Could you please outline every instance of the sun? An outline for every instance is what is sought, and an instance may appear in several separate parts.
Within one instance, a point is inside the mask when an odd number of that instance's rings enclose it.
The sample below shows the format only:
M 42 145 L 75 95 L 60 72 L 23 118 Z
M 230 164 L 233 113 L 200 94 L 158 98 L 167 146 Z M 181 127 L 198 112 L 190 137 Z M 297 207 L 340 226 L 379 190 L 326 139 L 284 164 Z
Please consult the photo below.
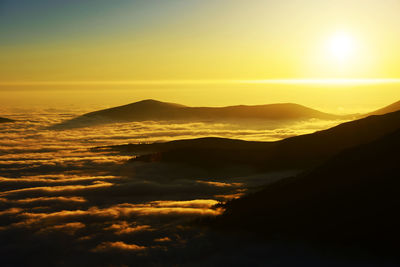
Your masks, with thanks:
M 330 37 L 328 41 L 328 50 L 333 59 L 339 62 L 345 62 L 349 60 L 353 55 L 355 51 L 355 42 L 352 36 L 346 33 L 337 33 Z

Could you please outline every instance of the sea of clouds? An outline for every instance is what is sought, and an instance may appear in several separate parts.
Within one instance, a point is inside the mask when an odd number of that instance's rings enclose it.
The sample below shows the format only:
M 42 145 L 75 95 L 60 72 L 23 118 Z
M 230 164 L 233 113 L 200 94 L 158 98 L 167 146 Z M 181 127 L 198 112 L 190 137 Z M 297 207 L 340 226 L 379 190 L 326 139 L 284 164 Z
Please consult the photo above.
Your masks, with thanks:
M 114 152 L 90 149 L 94 147 L 130 143 L 164 141 L 208 136 L 271 141 L 299 134 L 312 132 L 340 123 L 336 121 L 319 121 L 313 120 L 286 124 L 268 123 L 248 125 L 196 122 L 187 123 L 143 122 L 119 123 L 67 130 L 49 130 L 49 126 L 79 115 L 75 112 L 62 113 L 55 111 L 35 111 L 8 113 L 7 117 L 18 120 L 14 123 L 0 124 L 0 254 L 3 266 L 120 266 L 124 264 L 151 265 L 162 265 L 163 261 L 176 262 L 186 262 L 189 258 L 181 259 L 182 250 L 198 251 L 197 245 L 207 247 L 207 237 L 198 222 L 222 213 L 223 209 L 219 204 L 238 197 L 262 184 L 291 175 L 294 171 L 247 176 L 213 177 L 203 170 L 178 164 L 128 162 L 132 155 L 123 155 Z

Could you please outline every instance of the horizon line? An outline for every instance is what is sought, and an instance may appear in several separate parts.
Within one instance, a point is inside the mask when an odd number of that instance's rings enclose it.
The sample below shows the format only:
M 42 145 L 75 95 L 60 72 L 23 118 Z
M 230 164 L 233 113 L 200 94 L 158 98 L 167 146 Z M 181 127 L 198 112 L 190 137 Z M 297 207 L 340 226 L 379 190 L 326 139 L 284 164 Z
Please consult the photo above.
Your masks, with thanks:
M 305 79 L 245 79 L 240 80 L 230 79 L 217 79 L 199 80 L 193 79 L 171 80 L 123 80 L 117 81 L 113 80 L 103 81 L 89 81 L 91 80 L 82 81 L 20 81 L 0 82 L 0 86 L 52 86 L 75 85 L 164 85 L 205 84 L 283 84 L 294 85 L 298 84 L 323 85 L 357 85 L 380 84 L 391 84 L 400 83 L 400 78 L 368 78 L 364 79 L 360 78 L 334 78 L 322 79 L 324 78 L 314 79 L 307 78 Z

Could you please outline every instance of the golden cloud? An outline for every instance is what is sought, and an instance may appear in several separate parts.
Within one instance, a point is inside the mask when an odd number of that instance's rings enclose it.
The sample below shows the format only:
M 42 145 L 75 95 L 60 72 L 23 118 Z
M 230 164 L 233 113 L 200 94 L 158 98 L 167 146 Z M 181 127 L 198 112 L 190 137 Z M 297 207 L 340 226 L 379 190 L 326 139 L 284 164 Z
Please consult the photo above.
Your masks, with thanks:
M 95 248 L 91 251 L 96 252 L 102 252 L 111 250 L 115 249 L 116 250 L 135 251 L 141 251 L 147 249 L 147 247 L 134 244 L 128 244 L 121 241 L 117 241 L 115 242 L 104 242 L 100 244 Z
M 121 221 L 121 222 L 113 224 L 105 229 L 106 230 L 114 231 L 115 233 L 119 235 L 126 234 L 134 233 L 135 232 L 148 231 L 152 230 L 151 226 L 147 225 L 136 225 L 136 223 L 129 223 L 126 221 Z

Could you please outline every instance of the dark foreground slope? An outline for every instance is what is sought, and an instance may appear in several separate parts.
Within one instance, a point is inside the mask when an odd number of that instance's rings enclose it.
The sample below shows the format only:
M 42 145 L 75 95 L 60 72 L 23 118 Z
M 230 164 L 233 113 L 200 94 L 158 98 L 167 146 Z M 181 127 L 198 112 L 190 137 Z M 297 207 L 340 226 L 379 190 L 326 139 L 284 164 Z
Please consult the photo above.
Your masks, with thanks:
M 0 117 L 0 123 L 5 123 L 12 122 L 15 121 L 7 118 L 6 118 Z
M 52 128 L 57 129 L 81 127 L 90 126 L 100 124 L 116 122 L 145 121 L 218 121 L 241 120 L 298 120 L 315 118 L 318 119 L 345 119 L 349 116 L 341 116 L 325 113 L 300 105 L 287 103 L 283 104 L 276 104 L 247 106 L 243 105 L 223 107 L 191 107 L 178 104 L 162 102 L 154 100 L 145 100 L 122 106 L 91 112 L 54 126 Z
M 175 162 L 193 164 L 212 168 L 225 165 L 240 164 L 255 166 L 263 171 L 271 170 L 301 168 L 302 169 L 315 166 L 344 149 L 371 142 L 395 131 L 400 128 L 400 111 L 378 116 L 373 116 L 345 123 L 329 129 L 310 134 L 290 138 L 275 142 L 250 142 L 219 138 L 205 138 L 150 144 L 134 144 L 111 147 L 111 149 L 136 154 L 146 154 L 136 158 L 137 161 L 154 161 Z
M 334 244 L 341 246 L 355 245 L 362 247 L 377 249 L 384 253 L 396 254 L 400 237 L 400 217 L 398 212 L 400 208 L 400 129 L 373 142 L 345 150 L 311 172 L 278 182 L 267 187 L 263 190 L 238 200 L 234 200 L 227 206 L 227 210 L 217 224 L 221 228 L 237 231 L 249 229 L 253 232 L 268 239 L 275 238 L 283 240 L 304 240 L 313 242 Z

